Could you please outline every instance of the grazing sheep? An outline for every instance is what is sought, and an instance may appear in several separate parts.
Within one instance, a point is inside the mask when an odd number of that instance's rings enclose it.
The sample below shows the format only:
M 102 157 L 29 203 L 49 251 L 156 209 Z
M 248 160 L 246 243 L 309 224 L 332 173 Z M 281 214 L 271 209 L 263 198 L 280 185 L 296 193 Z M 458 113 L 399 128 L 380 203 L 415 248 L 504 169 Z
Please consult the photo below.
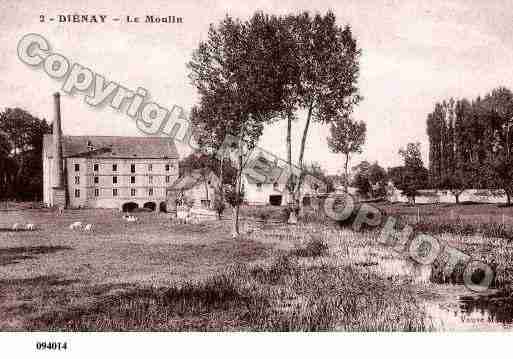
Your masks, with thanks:
M 34 231 L 36 229 L 35 224 L 31 223 L 30 223 L 26 225 L 26 229 L 30 231 Z
M 21 225 L 18 223 L 14 223 L 12 227 L 13 232 L 14 231 L 19 231 L 17 230 L 21 229 Z
M 134 222 L 138 221 L 138 218 L 134 216 L 128 216 L 127 221 L 130 222 Z
M 77 229 L 81 229 L 82 227 L 82 222 L 74 222 L 68 227 L 73 230 Z
M 93 225 L 91 224 L 86 224 L 84 228 L 85 231 L 92 231 L 93 227 Z
M 190 219 L 190 215 L 188 211 L 177 211 L 177 218 L 180 224 L 181 223 L 186 224 Z

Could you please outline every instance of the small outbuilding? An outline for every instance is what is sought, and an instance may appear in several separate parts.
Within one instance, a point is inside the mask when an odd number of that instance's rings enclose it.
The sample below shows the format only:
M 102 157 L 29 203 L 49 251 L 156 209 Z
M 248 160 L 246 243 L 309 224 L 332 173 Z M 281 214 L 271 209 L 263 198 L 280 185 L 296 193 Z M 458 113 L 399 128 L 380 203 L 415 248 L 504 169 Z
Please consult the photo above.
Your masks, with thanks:
M 212 208 L 217 191 L 220 185 L 220 178 L 212 171 L 205 172 L 205 171 L 196 170 L 192 172 L 185 174 L 179 178 L 169 187 L 168 192 L 173 192 L 178 205 L 192 204 L 193 207 Z

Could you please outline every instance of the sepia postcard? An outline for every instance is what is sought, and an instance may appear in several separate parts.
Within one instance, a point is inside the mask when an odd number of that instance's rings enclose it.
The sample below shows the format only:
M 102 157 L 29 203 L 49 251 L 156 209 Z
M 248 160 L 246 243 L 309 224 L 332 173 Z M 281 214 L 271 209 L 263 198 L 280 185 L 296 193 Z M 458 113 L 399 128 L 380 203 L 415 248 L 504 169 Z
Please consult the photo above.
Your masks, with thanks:
M 157 356 L 181 345 L 175 356 L 220 354 L 225 357 L 237 346 L 247 356 L 331 356 L 327 334 L 352 357 L 373 348 L 372 357 L 407 344 L 418 352 L 419 345 L 435 350 L 442 341 L 456 353 L 474 346 L 500 348 L 481 341 L 485 332 L 494 332 L 501 341 L 513 330 L 513 2 L 506 0 L 416 0 L 262 1 L 4 0 L 0 2 L 0 344 L 25 347 L 29 354 L 56 353 L 91 356 L 94 342 L 102 356 L 150 355 L 137 349 L 153 347 Z M 377 345 L 376 333 L 392 333 L 397 341 Z M 471 332 L 462 346 L 448 337 Z

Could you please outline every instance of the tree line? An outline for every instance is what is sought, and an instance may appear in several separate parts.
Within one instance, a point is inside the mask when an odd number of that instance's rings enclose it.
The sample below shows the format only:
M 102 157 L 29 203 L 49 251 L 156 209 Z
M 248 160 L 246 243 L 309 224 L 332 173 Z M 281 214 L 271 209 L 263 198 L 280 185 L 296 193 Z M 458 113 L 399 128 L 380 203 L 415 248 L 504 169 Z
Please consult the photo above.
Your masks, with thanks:
M 19 108 L 7 108 L 0 113 L 0 199 L 37 200 L 41 200 L 43 188 L 42 160 L 43 140 L 43 135 L 51 132 L 51 128 L 44 118 L 42 120 Z
M 492 189 L 504 191 L 509 206 L 513 192 L 513 172 L 512 168 L 513 136 L 510 129 L 513 122 L 513 94 L 509 88 L 499 87 L 490 92 L 473 100 L 463 99 L 449 99 L 435 105 L 434 109 L 427 117 L 427 132 L 429 140 L 429 183 L 434 188 L 448 190 L 454 194 L 457 203 L 462 192 L 467 189 Z
M 399 149 L 398 154 L 403 158 L 403 165 L 394 167 L 390 167 L 386 169 L 377 162 L 371 163 L 365 160 L 352 168 L 353 172 L 352 178 L 350 182 L 356 189 L 359 196 L 363 198 L 376 199 L 381 198 L 385 199 L 391 189 L 388 184 L 391 182 L 395 188 L 401 190 L 402 194 L 408 197 L 413 204 L 420 189 L 428 188 L 429 184 L 428 179 L 428 170 L 424 165 L 421 154 L 420 143 L 408 143 L 405 148 Z

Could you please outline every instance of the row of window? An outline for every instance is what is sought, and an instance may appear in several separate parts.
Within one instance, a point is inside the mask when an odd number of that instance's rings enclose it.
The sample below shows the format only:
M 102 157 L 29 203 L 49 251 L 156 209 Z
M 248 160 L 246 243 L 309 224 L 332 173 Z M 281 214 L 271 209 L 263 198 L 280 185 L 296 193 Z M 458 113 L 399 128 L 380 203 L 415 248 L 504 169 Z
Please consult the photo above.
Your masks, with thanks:
M 262 190 L 262 182 L 261 184 L 260 182 L 256 184 L 257 190 L 260 191 Z M 273 187 L 276 191 L 279 187 L 279 186 L 277 182 L 276 182 L 274 184 L 273 182 Z
M 74 183 L 77 185 L 81 184 L 80 183 L 80 176 L 75 176 L 74 179 Z M 117 175 L 112 177 L 112 181 L 113 185 L 118 183 L 118 179 Z M 136 179 L 135 175 L 130 177 L 130 181 L 131 185 L 136 183 Z M 96 176 L 93 179 L 95 184 L 99 184 L 99 178 L 100 177 Z M 148 181 L 151 185 L 153 182 L 153 176 L 148 176 Z M 170 182 L 170 176 L 165 176 L 165 182 L 168 183 Z
M 81 192 L 81 190 L 79 189 L 75 189 L 74 194 L 75 194 L 75 198 L 80 198 Z M 131 188 L 130 192 L 131 196 L 136 196 L 137 194 L 137 189 L 133 188 Z M 117 188 L 113 188 L 112 191 L 112 196 L 114 197 L 118 196 L 118 190 Z M 148 191 L 148 196 L 152 196 L 154 195 L 154 191 L 153 188 L 149 188 Z M 96 188 L 94 190 L 94 196 L 97 197 L 99 196 L 99 190 L 100 189 Z
M 97 172 L 98 170 L 99 172 L 99 165 L 100 164 L 97 163 L 93 164 L 93 171 Z M 74 168 L 75 172 L 79 172 L 80 170 L 80 164 L 76 163 L 75 165 L 74 163 Z M 118 168 L 118 164 L 112 164 L 112 170 L 113 172 L 117 172 Z M 135 173 L 136 169 L 136 165 L 135 164 L 131 164 L 131 173 Z M 147 167 L 148 171 L 152 171 L 154 169 L 153 168 L 152 164 L 148 164 Z M 169 171 L 171 167 L 171 165 L 166 163 L 165 167 L 165 171 Z

